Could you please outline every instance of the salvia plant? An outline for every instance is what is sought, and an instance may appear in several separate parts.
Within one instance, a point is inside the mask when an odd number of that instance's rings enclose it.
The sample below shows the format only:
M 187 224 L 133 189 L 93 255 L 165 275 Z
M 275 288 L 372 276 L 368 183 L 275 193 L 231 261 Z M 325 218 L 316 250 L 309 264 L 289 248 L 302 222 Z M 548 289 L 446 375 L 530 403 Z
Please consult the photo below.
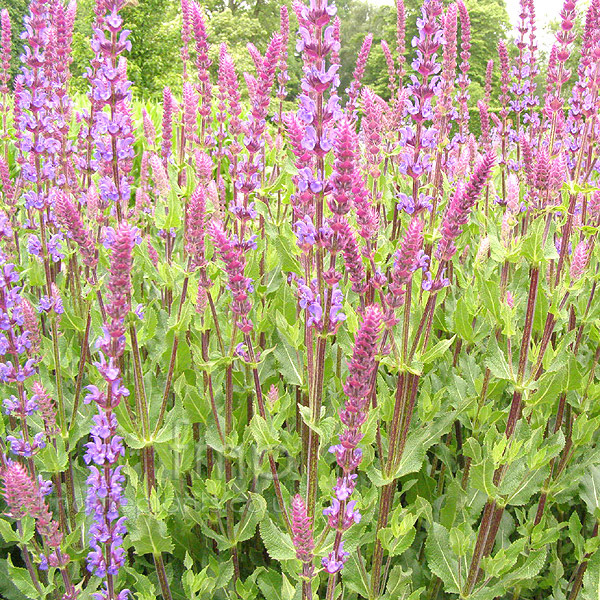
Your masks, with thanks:
M 417 37 L 406 41 L 405 6 L 397 0 L 397 42 L 381 42 L 390 82 L 387 100 L 362 83 L 374 36 L 364 38 L 349 89 L 339 89 L 340 19 L 332 0 L 296 1 L 280 10 L 280 30 L 260 48 L 248 45 L 253 72 L 239 73 L 226 44 L 210 48 L 210 14 L 194 0 L 181 0 L 181 87 L 164 90 L 162 106 L 140 106 L 132 97 L 127 61 L 131 46 L 121 0 L 96 0 L 86 97 L 72 97 L 69 82 L 76 0 L 31 0 L 24 24 L 20 73 L 11 81 L 11 23 L 7 9 L 0 14 L 0 378 L 4 414 L 0 427 L 0 596 L 8 600 L 278 598 L 285 600 L 390 599 L 597 599 L 600 593 L 600 380 L 599 254 L 595 244 L 600 224 L 600 0 L 583 5 L 565 0 L 547 64 L 541 64 L 533 0 L 521 0 L 514 47 L 502 40 L 489 63 L 477 115 L 469 112 L 471 25 L 464 1 L 425 0 L 417 17 Z M 288 57 L 296 53 L 304 64 L 299 96 L 289 98 Z

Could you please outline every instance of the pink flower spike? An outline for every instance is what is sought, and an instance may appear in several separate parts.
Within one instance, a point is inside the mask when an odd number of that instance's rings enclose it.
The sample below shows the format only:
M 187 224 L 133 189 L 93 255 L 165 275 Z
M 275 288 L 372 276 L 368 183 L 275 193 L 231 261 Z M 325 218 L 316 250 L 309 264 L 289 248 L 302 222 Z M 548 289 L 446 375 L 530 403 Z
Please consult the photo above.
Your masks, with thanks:
M 311 518 L 308 516 L 305 502 L 300 494 L 296 494 L 292 501 L 292 530 L 293 542 L 296 549 L 296 557 L 304 563 L 312 563 L 314 544 Z
M 588 264 L 590 256 L 590 247 L 586 241 L 582 241 L 577 246 L 573 253 L 570 270 L 570 277 L 573 282 L 579 280 L 582 276 Z
M 198 186 L 193 192 L 188 204 L 187 213 L 187 224 L 185 246 L 186 251 L 190 259 L 190 263 L 192 268 L 203 266 L 205 262 L 204 253 L 205 222 L 206 204 L 206 196 L 203 186 Z
M 55 213 L 58 221 L 64 228 L 72 239 L 76 242 L 80 249 L 83 262 L 85 265 L 93 269 L 97 264 L 97 255 L 95 246 L 92 237 L 89 232 L 85 229 L 78 211 L 65 193 L 58 191 L 55 207 Z

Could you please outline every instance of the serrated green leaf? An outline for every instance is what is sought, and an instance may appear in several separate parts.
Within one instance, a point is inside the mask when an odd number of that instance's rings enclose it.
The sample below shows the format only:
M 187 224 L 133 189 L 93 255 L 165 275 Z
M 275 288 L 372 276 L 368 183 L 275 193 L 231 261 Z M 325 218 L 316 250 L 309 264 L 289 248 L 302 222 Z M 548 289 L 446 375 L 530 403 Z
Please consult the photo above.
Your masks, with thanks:
M 449 533 L 445 527 L 438 523 L 433 523 L 432 527 L 427 538 L 425 549 L 427 559 L 427 563 L 431 571 L 443 581 L 445 592 L 456 593 L 460 593 L 460 586 L 458 578 L 458 560 L 452 553 L 450 544 Z
M 158 555 L 164 552 L 171 553 L 174 547 L 167 529 L 166 523 L 149 514 L 141 513 L 136 520 L 136 526 L 131 535 L 130 538 L 137 553 L 141 555 L 146 554 Z
M 304 423 L 312 430 L 315 431 L 324 442 L 328 441 L 332 436 L 337 427 L 338 423 L 333 417 L 329 417 L 319 420 L 317 424 L 313 421 L 310 407 L 301 405 L 298 407 Z
M 234 572 L 233 558 L 230 558 L 228 561 L 219 563 L 219 571 L 214 583 L 214 589 L 220 589 L 226 587 L 233 578 Z
M 300 363 L 296 352 L 286 340 L 281 339 L 281 340 L 274 349 L 274 355 L 278 363 L 281 372 L 285 379 L 286 385 L 294 385 L 301 386 L 303 382 L 302 373 L 302 367 Z
M 486 456 L 481 463 L 477 464 L 472 467 L 471 482 L 474 488 L 479 490 L 486 494 L 488 498 L 496 498 L 497 488 L 493 483 L 494 469 L 494 463 L 490 456 Z
M 454 330 L 464 341 L 471 342 L 473 339 L 473 333 L 472 318 L 468 311 L 467 304 L 464 298 L 459 298 L 453 315 L 454 321 Z
M 583 600 L 599 600 L 600 596 L 600 550 L 597 550 L 588 562 L 586 571 L 583 578 L 583 584 L 581 592 L 581 596 Z
M 441 340 L 438 342 L 431 348 L 423 354 L 418 359 L 421 363 L 426 364 L 433 361 L 439 357 L 450 348 L 453 342 L 456 337 L 456 335 L 449 339 Z
M 260 522 L 259 527 L 261 538 L 269 555 L 272 559 L 280 561 L 285 560 L 291 560 L 296 558 L 296 551 L 288 533 L 282 531 L 267 517 Z
M 342 580 L 345 586 L 362 597 L 367 598 L 370 596 L 370 579 L 368 574 L 362 569 L 361 569 L 355 554 L 351 554 L 344 566 L 342 573 Z
M 600 517 L 600 466 L 591 466 L 588 471 L 588 476 L 584 477 L 580 484 L 581 488 L 580 495 L 586 504 L 590 513 L 596 517 Z
M 257 413 L 253 417 L 248 427 L 256 443 L 259 452 L 267 451 L 271 450 L 279 444 L 279 437 L 277 432 L 270 423 L 269 423 Z
M 23 595 L 33 600 L 39 600 L 40 596 L 44 598 L 45 594 L 40 595 L 33 583 L 29 573 L 25 568 L 14 567 L 10 554 L 6 558 L 9 576 L 12 582 Z
M 487 356 L 485 362 L 486 367 L 489 368 L 491 373 L 495 378 L 512 381 L 513 377 L 511 370 L 504 354 L 498 345 L 495 336 L 492 336 Z
M 250 493 L 250 502 L 244 519 L 238 523 L 235 534 L 235 539 L 237 542 L 241 542 L 251 538 L 254 534 L 258 523 L 264 518 L 266 512 L 267 504 L 264 498 L 258 494 L 254 493 Z
M 19 541 L 19 535 L 14 531 L 9 523 L 5 519 L 0 519 L 0 535 L 4 540 L 5 542 L 10 543 Z

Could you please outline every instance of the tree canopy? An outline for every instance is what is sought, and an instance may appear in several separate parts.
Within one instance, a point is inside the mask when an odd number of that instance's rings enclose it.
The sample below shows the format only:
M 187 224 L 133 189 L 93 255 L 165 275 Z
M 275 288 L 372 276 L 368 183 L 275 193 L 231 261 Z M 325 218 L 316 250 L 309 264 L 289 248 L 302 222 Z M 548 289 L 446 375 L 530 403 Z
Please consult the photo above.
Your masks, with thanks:
M 126 26 L 131 32 L 132 50 L 128 58 L 129 76 L 134 85 L 134 94 L 141 99 L 159 98 L 165 85 L 175 85 L 180 78 L 182 69 L 180 56 L 181 6 L 177 0 L 134 0 L 122 11 Z M 366 35 L 372 33 L 374 38 L 363 82 L 385 98 L 389 94 L 387 69 L 380 43 L 383 38 L 393 48 L 396 43 L 396 8 L 391 5 L 378 6 L 364 0 L 338 0 L 337 7 L 341 22 L 342 49 L 340 56 L 340 94 L 349 86 L 359 50 Z M 279 8 L 281 4 L 278 0 L 202 0 L 209 19 L 209 37 L 213 67 L 216 72 L 220 44 L 225 41 L 240 73 L 254 68 L 246 47 L 250 42 L 263 52 L 271 35 L 279 29 Z M 492 0 L 482 3 L 477 0 L 465 0 L 471 21 L 472 46 L 471 67 L 471 100 L 474 105 L 482 94 L 488 57 L 495 56 L 498 40 L 508 35 L 509 22 L 504 0 Z M 73 71 L 76 76 L 84 73 L 92 56 L 90 45 L 94 0 L 79 0 L 73 39 Z M 301 65 L 295 49 L 295 33 L 298 25 L 289 0 L 290 22 L 290 70 L 289 97 L 293 98 L 297 92 L 301 75 Z M 15 52 L 14 69 L 18 69 L 19 37 L 27 7 L 27 0 L 8 0 L 7 5 L 11 17 Z M 417 34 L 416 21 L 422 4 L 421 0 L 406 0 L 406 43 L 409 61 L 413 52 L 411 40 Z M 76 79 L 79 86 L 85 86 L 85 80 Z

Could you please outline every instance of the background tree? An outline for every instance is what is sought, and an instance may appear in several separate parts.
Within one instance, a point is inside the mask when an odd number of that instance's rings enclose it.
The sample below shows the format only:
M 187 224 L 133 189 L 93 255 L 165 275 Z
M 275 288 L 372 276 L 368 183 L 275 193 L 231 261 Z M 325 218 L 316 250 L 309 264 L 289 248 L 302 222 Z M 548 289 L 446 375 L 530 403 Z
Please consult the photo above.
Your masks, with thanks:
M 181 7 L 179 0 L 134 0 L 123 11 L 125 26 L 131 30 L 132 50 L 128 58 L 129 77 L 132 81 L 134 95 L 141 99 L 160 99 L 164 85 L 176 86 L 182 71 L 180 56 Z M 216 77 L 220 42 L 226 42 L 240 75 L 245 71 L 254 73 L 254 67 L 246 47 L 251 42 L 263 53 L 270 38 L 279 28 L 279 2 L 275 0 L 202 0 L 208 19 L 212 67 Z M 366 35 L 372 33 L 374 38 L 363 82 L 386 99 L 389 95 L 387 69 L 380 43 L 384 38 L 393 49 L 396 44 L 396 8 L 391 5 L 379 6 L 364 0 L 338 0 L 337 6 L 341 19 L 341 37 L 342 41 L 339 94 L 343 95 L 351 82 L 357 55 Z M 504 0 L 492 0 L 482 3 L 477 0 L 465 0 L 471 19 L 472 40 L 470 105 L 474 106 L 483 93 L 487 60 L 496 54 L 498 40 L 505 37 L 510 27 Z M 90 44 L 92 29 L 94 0 L 79 0 L 73 38 L 73 83 L 75 91 L 87 92 L 87 81 L 80 77 L 86 70 L 92 55 Z M 290 18 L 290 81 L 288 85 L 288 101 L 292 102 L 298 92 L 302 75 L 299 57 L 295 50 L 295 34 L 298 26 L 290 0 L 287 2 Z M 14 72 L 18 69 L 21 44 L 19 37 L 28 0 L 10 0 L 6 3 L 13 24 Z M 417 34 L 416 21 L 420 14 L 422 0 L 406 0 L 406 32 L 407 60 L 412 60 L 413 52 L 411 41 Z

